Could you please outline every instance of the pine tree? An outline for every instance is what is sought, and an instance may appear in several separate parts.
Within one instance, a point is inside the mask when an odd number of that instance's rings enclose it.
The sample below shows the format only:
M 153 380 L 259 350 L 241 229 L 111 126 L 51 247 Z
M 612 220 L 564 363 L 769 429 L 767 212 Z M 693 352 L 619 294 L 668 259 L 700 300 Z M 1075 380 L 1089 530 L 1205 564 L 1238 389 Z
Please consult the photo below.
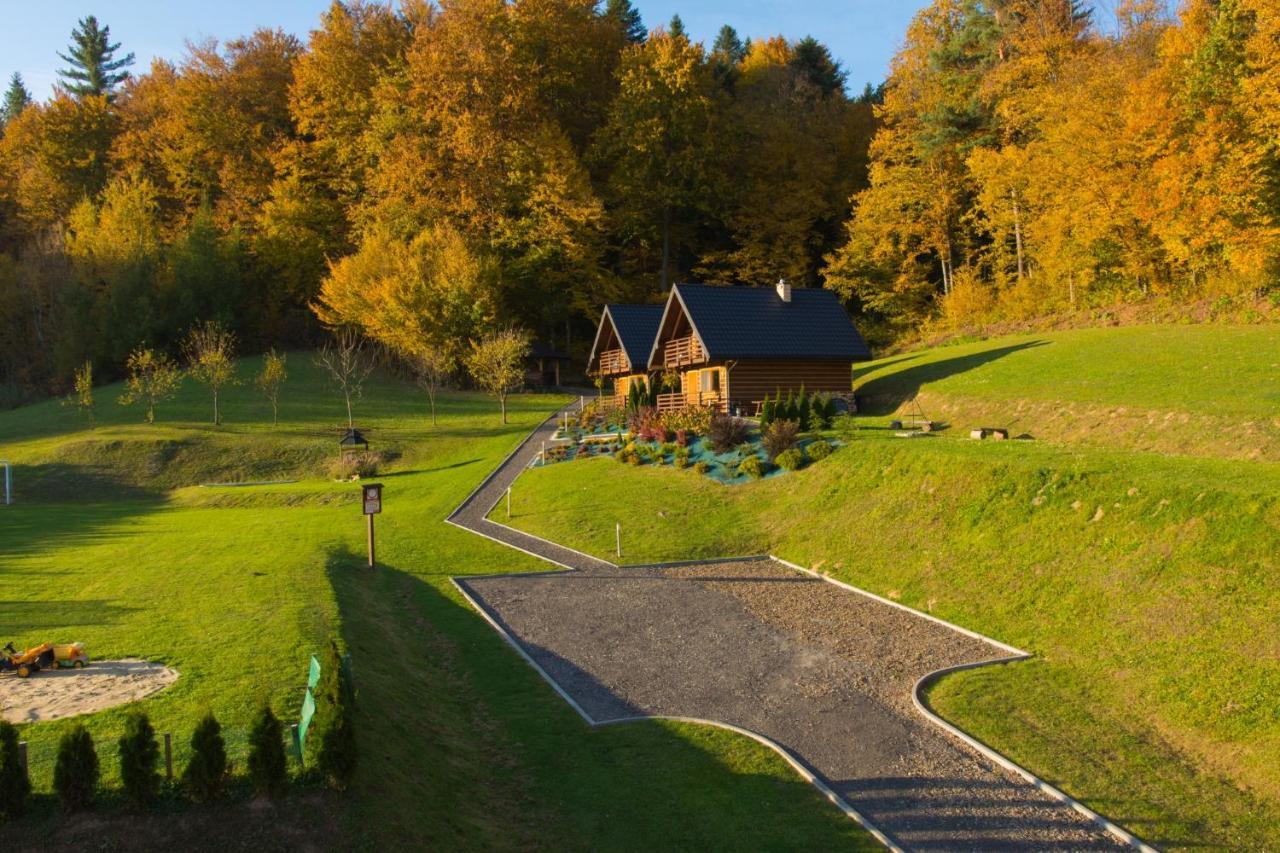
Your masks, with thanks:
M 629 0 L 608 0 L 603 16 L 618 27 L 628 42 L 635 44 L 642 44 L 647 38 L 647 30 L 643 25 L 640 13 Z
M 127 718 L 124 733 L 118 742 L 121 782 L 130 801 L 136 806 L 147 806 L 158 796 L 161 780 L 158 772 L 159 748 L 154 730 L 145 714 L 134 712 Z
M 283 793 L 288 781 L 287 762 L 283 741 L 282 725 L 269 706 L 264 703 L 252 728 L 250 736 L 250 753 L 248 759 L 248 770 L 255 792 L 273 797 Z
M 27 774 L 19 759 L 19 745 L 17 729 L 7 721 L 0 719 L 0 817 L 13 818 L 21 816 L 26 810 L 31 787 Z
M 683 38 L 687 40 L 688 36 L 682 20 L 678 14 L 673 14 L 669 24 L 668 31 L 669 35 L 674 38 Z
M 57 54 L 71 66 L 57 73 L 64 79 L 66 91 L 79 98 L 90 96 L 106 96 L 109 101 L 114 99 L 114 89 L 130 77 L 126 68 L 134 63 L 134 56 L 132 52 L 118 59 L 114 57 L 121 43 L 110 43 L 110 27 L 100 26 L 95 16 L 91 15 L 80 20 L 72 35 L 68 54 Z
M 26 88 L 20 73 L 14 72 L 11 78 L 9 87 L 5 93 L 3 102 L 0 106 L 0 129 L 7 125 L 17 117 L 25 108 L 31 104 L 32 99 L 30 93 Z
M 182 782 L 191 797 L 197 801 L 207 801 L 214 798 L 220 793 L 226 778 L 228 762 L 220 725 L 211 711 L 197 725 L 191 739 L 191 757 L 182 775 Z
M 834 58 L 827 47 L 812 37 L 806 37 L 795 44 L 792 65 L 827 97 L 843 90 L 847 75 Z

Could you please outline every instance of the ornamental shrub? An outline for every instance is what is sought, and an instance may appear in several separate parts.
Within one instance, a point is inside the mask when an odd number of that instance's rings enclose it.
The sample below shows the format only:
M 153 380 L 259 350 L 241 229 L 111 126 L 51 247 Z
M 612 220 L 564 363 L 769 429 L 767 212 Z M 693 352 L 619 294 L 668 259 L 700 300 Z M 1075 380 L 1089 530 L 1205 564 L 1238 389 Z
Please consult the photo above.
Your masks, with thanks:
M 192 756 L 182 774 L 182 783 L 189 796 L 197 802 L 205 802 L 216 798 L 221 792 L 226 779 L 228 767 L 225 745 L 220 725 L 211 712 L 205 715 L 196 726 L 191 739 Z
M 59 744 L 54 773 L 54 787 L 60 801 L 65 808 L 73 811 L 88 808 L 92 803 L 99 778 L 100 768 L 92 737 L 84 725 L 79 725 L 63 735 Z
M 805 455 L 803 449 L 797 447 L 793 447 L 777 455 L 775 462 L 783 469 L 789 471 L 793 471 L 797 470 L 803 466 L 805 461 Z
M 118 742 L 121 781 L 127 797 L 133 805 L 140 807 L 148 805 L 154 801 L 159 793 L 161 779 L 158 770 L 160 752 L 154 729 L 145 714 L 133 712 L 126 719 L 124 733 Z
M 21 816 L 26 810 L 31 788 L 30 783 L 19 757 L 18 735 L 16 727 L 7 721 L 0 719 L 0 817 L 11 819 Z
M 287 768 L 283 737 L 282 725 L 269 706 L 264 702 L 250 732 L 250 750 L 248 758 L 248 768 L 251 782 L 256 793 L 272 797 L 278 796 L 284 792 L 287 782 Z
M 726 453 L 746 441 L 750 433 L 749 424 L 743 419 L 723 414 L 716 414 L 711 420 L 707 435 L 712 448 L 716 453 Z
M 803 386 L 802 386 L 799 393 L 797 403 L 797 414 L 795 419 L 799 421 L 801 431 L 808 431 L 811 427 L 811 401 Z
M 677 469 L 684 469 L 688 467 L 689 463 L 689 459 L 687 455 L 683 456 L 677 455 L 672 462 Z
M 775 420 L 777 403 L 766 394 L 761 406 L 760 421 L 761 428 L 766 428 L 769 424 Z
M 777 419 L 798 420 L 798 408 L 793 391 L 789 390 L 785 402 L 781 404 L 776 414 Z
M 337 705 L 336 712 L 323 731 L 318 758 L 318 766 L 330 786 L 338 790 L 346 790 L 354 776 L 357 755 L 355 726 L 352 717 L 351 703 L 344 700 Z
M 811 460 L 815 461 L 820 461 L 830 456 L 834 452 L 834 448 L 832 444 L 825 440 L 819 440 L 811 443 L 806 449 Z
M 751 455 L 746 457 L 738 464 L 737 469 L 738 474 L 748 476 L 754 479 L 759 479 L 764 476 L 765 471 L 763 463 L 758 456 Z
M 687 448 L 688 442 L 688 430 L 683 428 L 675 430 L 675 442 L 678 447 Z
M 710 470 L 710 465 L 708 462 L 700 460 L 694 466 L 695 472 L 701 475 L 707 474 Z
M 762 445 L 770 460 L 776 460 L 779 455 L 795 446 L 800 428 L 799 420 L 776 420 L 764 432 L 762 436 Z

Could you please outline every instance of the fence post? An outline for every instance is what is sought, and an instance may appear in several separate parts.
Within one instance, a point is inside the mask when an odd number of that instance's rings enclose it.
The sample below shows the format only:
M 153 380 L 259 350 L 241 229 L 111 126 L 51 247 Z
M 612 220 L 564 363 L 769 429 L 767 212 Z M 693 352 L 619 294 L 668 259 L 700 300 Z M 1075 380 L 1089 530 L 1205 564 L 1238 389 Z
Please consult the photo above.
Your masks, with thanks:
M 166 777 L 169 781 L 173 779 L 173 769 L 172 750 L 171 733 L 166 732 L 164 735 L 164 748 L 166 773 Z
M 11 467 L 8 461 L 0 460 L 0 465 L 4 466 L 4 505 L 12 505 L 11 480 Z
M 28 744 L 24 741 L 20 741 L 18 744 L 18 753 L 19 763 L 24 773 L 29 775 L 28 770 Z
M 541 442 L 540 461 L 540 466 L 545 466 L 545 441 Z
M 290 739 L 295 753 L 300 764 L 304 764 L 302 743 L 300 742 L 298 733 L 299 725 L 295 723 L 290 725 Z
M 508 520 L 512 519 L 511 518 L 511 488 L 510 485 L 506 491 L 506 515 Z
M 621 526 L 619 521 L 616 525 L 615 533 L 616 535 L 616 554 L 619 559 L 622 557 L 621 544 Z

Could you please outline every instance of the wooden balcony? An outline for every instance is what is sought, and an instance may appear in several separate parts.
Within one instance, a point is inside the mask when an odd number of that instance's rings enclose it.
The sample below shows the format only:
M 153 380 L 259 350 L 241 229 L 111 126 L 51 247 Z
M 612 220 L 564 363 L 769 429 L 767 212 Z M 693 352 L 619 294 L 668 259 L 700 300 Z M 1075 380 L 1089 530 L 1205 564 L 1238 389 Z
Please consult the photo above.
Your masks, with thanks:
M 598 374 L 607 376 L 627 373 L 630 369 L 630 363 L 622 349 L 614 349 L 600 353 Z
M 665 344 L 663 354 L 663 367 L 670 368 L 700 363 L 706 361 L 706 355 L 696 338 L 692 335 L 684 338 L 673 339 Z
M 697 406 L 711 406 L 723 412 L 727 407 L 727 401 L 721 392 L 711 391 L 700 392 L 659 394 L 657 398 L 657 407 L 660 414 L 670 411 L 678 411 L 688 407 Z

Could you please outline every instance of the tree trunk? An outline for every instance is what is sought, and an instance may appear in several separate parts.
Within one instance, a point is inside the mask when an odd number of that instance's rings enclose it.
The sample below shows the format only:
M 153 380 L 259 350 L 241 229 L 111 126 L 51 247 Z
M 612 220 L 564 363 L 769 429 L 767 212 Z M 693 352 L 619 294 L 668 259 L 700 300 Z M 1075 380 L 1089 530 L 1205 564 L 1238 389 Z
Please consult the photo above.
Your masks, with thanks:
M 662 213 L 662 249 L 661 272 L 661 288 L 664 293 L 669 290 L 669 266 L 670 244 L 670 207 L 664 206 Z
M 272 397 L 273 419 L 273 427 L 278 426 L 278 403 L 276 399 Z
M 344 395 L 348 416 L 348 425 L 349 429 L 353 429 L 353 417 L 350 391 L 344 391 Z
M 220 425 L 219 400 L 218 389 L 215 387 L 213 391 L 214 426 Z
M 1025 273 L 1023 237 L 1020 224 L 1020 211 L 1016 195 L 1016 190 L 1011 190 L 1011 194 L 1013 206 L 1015 238 L 1017 257 L 1017 272 L 1019 284 L 1023 280 Z
M 505 403 L 506 401 L 506 393 L 500 393 L 499 395 L 502 418 L 502 424 L 507 425 L 507 412 Z
M 430 405 L 431 417 L 433 427 L 437 425 L 435 393 L 434 389 L 429 389 L 428 393 Z

